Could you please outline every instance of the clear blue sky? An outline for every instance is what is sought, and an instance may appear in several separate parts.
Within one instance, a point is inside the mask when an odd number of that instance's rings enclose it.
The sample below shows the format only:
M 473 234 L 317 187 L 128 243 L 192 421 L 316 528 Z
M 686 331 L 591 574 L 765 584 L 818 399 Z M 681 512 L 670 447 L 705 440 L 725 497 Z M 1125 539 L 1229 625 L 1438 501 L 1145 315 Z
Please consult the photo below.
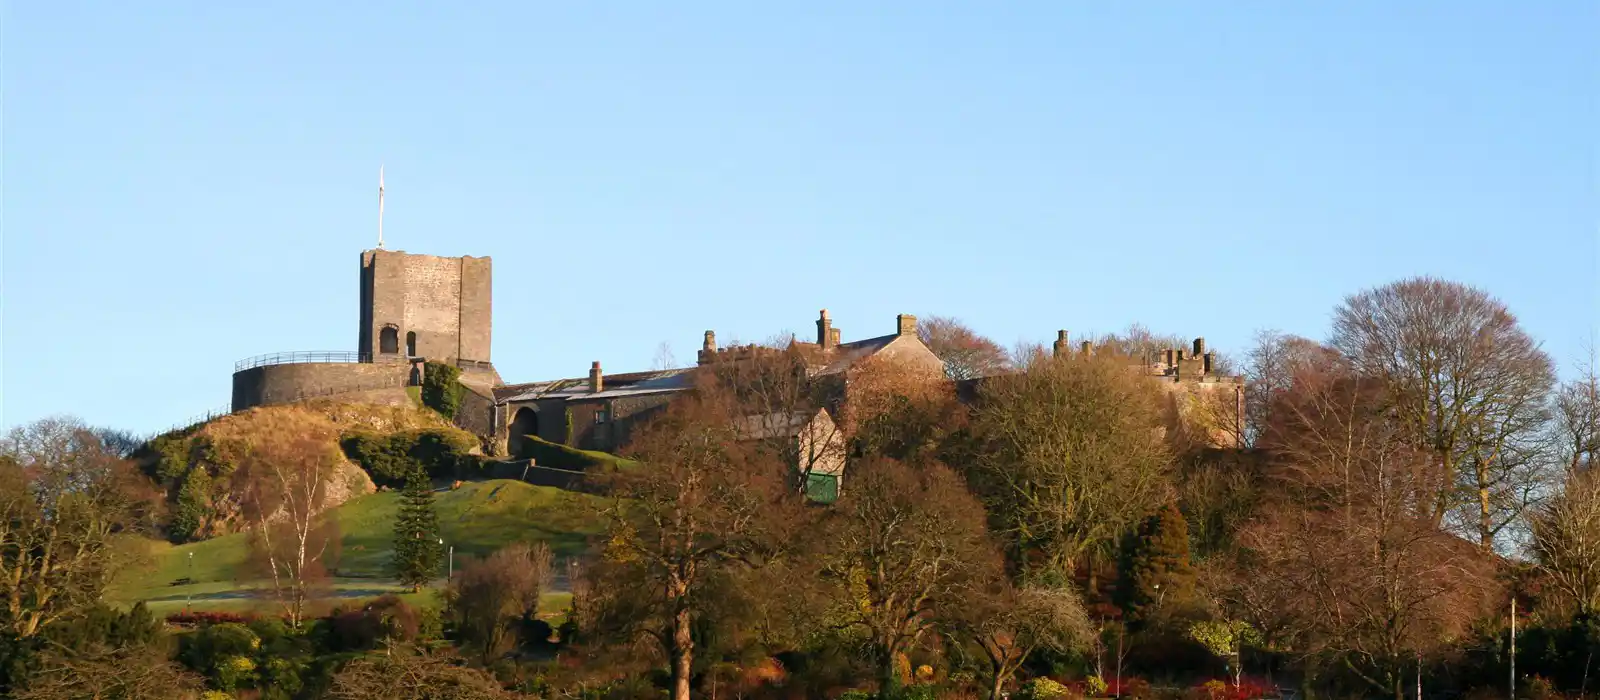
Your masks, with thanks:
M 662 341 L 689 363 L 705 329 L 749 341 L 811 328 L 818 308 L 829 308 L 847 340 L 892 332 L 895 313 L 955 315 L 1004 343 L 1117 330 L 1134 321 L 1238 353 L 1258 327 L 1324 337 L 1330 311 L 1344 295 L 1409 275 L 1429 273 L 1483 286 L 1507 302 L 1566 369 L 1592 346 L 1597 316 L 1597 157 L 1600 147 L 1600 2 L 891 2 L 723 3 L 97 2 L 9 0 L 3 7 L 4 426 L 59 412 L 134 431 L 155 430 L 227 402 L 234 360 L 277 350 L 356 348 L 358 252 L 374 244 L 377 167 L 387 165 L 386 237 L 392 250 L 494 257 L 494 362 L 508 382 L 581 375 L 596 358 L 610 371 L 648 369 Z

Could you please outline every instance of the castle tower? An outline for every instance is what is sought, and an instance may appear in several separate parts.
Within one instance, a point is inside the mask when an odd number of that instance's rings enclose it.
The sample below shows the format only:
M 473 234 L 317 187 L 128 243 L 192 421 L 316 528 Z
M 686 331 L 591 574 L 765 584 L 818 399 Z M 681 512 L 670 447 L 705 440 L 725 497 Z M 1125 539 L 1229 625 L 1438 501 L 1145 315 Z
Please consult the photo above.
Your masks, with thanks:
M 466 360 L 487 363 L 491 361 L 491 259 L 487 257 L 438 257 L 375 248 L 361 253 L 359 351 L 365 355 L 364 361 L 401 360 L 408 357 L 421 357 L 433 360 Z

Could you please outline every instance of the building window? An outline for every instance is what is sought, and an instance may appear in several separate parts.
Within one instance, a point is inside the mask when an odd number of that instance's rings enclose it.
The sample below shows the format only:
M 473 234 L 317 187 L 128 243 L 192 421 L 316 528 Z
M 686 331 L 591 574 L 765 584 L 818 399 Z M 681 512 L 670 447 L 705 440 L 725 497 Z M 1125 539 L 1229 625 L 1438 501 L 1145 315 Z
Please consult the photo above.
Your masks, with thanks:
M 398 330 L 393 326 L 387 326 L 380 330 L 379 348 L 379 352 L 383 354 L 393 354 L 398 352 Z
M 413 357 L 417 356 L 416 349 L 416 333 L 414 332 L 408 332 L 406 336 L 406 352 L 408 357 Z
M 595 411 L 594 418 L 595 424 L 605 424 L 609 419 L 609 411 L 604 408 Z

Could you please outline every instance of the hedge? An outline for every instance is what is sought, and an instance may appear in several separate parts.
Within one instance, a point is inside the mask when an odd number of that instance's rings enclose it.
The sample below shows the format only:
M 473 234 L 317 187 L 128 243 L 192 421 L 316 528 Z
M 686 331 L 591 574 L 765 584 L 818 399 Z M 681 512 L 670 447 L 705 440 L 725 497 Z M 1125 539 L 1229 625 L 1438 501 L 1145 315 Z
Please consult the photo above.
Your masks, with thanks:
M 341 446 L 347 456 L 366 471 L 377 486 L 402 487 L 407 476 L 415 469 L 422 467 L 431 478 L 461 479 L 478 475 L 483 470 L 483 458 L 469 453 L 479 445 L 474 437 L 464 431 L 439 428 L 430 428 L 381 434 L 362 431 L 348 434 L 341 439 Z

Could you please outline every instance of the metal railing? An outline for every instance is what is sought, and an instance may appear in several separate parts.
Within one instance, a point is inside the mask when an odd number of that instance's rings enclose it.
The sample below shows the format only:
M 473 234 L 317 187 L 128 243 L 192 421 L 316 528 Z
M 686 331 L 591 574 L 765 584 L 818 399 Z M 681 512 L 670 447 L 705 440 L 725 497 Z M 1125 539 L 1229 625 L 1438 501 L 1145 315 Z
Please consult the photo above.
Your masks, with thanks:
M 233 413 L 230 405 L 212 409 L 204 413 L 192 417 L 185 421 L 173 424 L 165 429 L 156 431 L 141 437 L 141 444 L 146 443 L 155 438 L 165 434 L 189 429 L 212 420 Z
M 297 351 L 293 352 L 282 352 L 259 355 L 235 362 L 235 372 L 257 367 L 284 364 L 319 363 L 360 363 L 371 362 L 373 358 L 371 353 L 361 352 L 318 351 Z M 396 360 L 402 359 L 401 355 L 393 355 Z

